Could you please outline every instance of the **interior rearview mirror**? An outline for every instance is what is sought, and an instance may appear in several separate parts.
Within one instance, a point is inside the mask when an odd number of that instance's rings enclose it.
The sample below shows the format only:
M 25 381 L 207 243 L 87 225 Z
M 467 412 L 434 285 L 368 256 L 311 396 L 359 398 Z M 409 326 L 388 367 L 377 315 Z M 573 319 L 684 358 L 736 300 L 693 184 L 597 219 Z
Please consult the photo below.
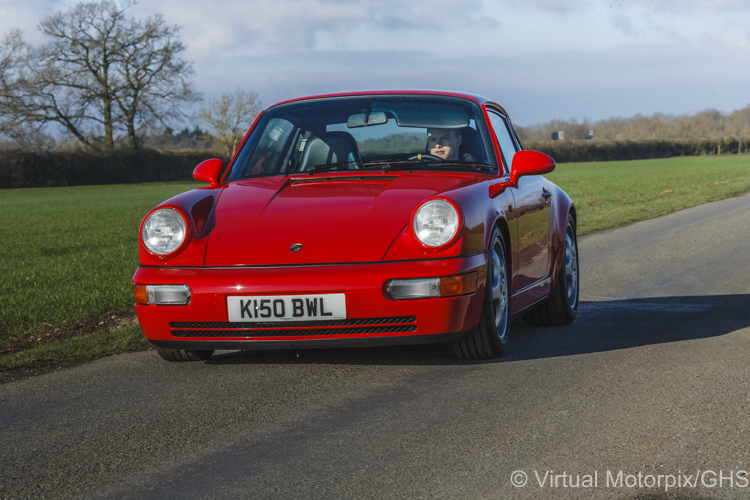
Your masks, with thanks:
M 362 113 L 349 116 L 347 123 L 347 127 L 350 128 L 364 127 L 369 126 L 383 124 L 387 123 L 387 118 L 384 112 L 374 112 L 370 113 Z

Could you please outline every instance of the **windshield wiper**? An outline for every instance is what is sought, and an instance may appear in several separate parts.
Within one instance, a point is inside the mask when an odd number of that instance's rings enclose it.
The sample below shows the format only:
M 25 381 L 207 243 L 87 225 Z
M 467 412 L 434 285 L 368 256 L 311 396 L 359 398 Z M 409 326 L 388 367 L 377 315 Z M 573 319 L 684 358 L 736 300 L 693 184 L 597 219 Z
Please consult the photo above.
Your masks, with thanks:
M 313 173 L 318 172 L 330 170 L 341 166 L 348 165 L 353 163 L 355 164 L 359 164 L 362 162 L 359 160 L 352 160 L 350 161 L 333 163 L 316 165 L 304 172 L 311 176 Z
M 470 168 L 473 167 L 478 171 L 489 172 L 493 172 L 497 169 L 492 165 L 479 162 L 454 160 L 444 161 L 439 162 L 427 160 L 406 160 L 404 161 L 391 163 L 382 167 L 382 172 L 399 169 L 431 169 L 437 167 L 457 166 Z
M 366 169 L 371 169 L 380 168 L 384 172 L 398 169 L 411 168 L 425 164 L 426 160 L 393 159 L 381 159 L 364 162 L 361 165 Z
M 483 171 L 492 171 L 496 170 L 496 167 L 490 164 L 479 162 L 472 161 L 454 160 L 446 160 L 448 161 L 437 162 L 433 162 L 427 165 L 432 166 L 456 165 L 461 166 L 474 167 L 478 170 Z
M 350 161 L 316 165 L 305 172 L 309 175 L 319 172 L 335 169 L 335 168 L 351 164 L 357 165 L 366 169 L 382 167 L 384 169 L 395 167 L 409 166 L 425 162 L 425 160 L 412 160 L 392 159 L 380 159 L 364 161 L 360 160 L 352 160 Z
M 479 171 L 494 171 L 496 167 L 485 163 L 469 161 L 453 160 L 437 162 L 426 159 L 413 160 L 405 159 L 389 158 L 391 159 L 379 159 L 366 161 L 356 160 L 317 165 L 306 171 L 308 175 L 337 168 L 346 165 L 355 164 L 366 169 L 374 169 L 378 168 L 385 172 L 399 169 L 420 168 L 418 169 L 427 168 L 442 167 L 452 165 L 470 167 L 474 167 Z

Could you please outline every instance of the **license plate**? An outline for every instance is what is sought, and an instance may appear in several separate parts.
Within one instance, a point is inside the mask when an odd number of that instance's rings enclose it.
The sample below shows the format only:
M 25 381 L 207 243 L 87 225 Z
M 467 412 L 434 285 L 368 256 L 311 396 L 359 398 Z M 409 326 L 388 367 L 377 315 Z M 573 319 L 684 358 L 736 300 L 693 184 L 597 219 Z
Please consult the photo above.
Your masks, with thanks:
M 277 322 L 346 319 L 346 307 L 345 294 L 304 295 L 264 296 L 227 296 L 228 313 L 230 322 Z

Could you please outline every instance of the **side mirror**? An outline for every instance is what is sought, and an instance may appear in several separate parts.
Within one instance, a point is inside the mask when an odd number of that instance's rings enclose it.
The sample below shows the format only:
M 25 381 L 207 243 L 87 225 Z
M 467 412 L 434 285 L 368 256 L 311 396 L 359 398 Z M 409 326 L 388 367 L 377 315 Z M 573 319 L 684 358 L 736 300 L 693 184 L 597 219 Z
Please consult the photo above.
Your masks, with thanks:
M 524 150 L 516 153 L 513 158 L 511 168 L 511 172 L 508 180 L 496 183 L 489 186 L 489 197 L 494 198 L 500 194 L 508 187 L 518 187 L 518 179 L 523 176 L 530 175 L 541 175 L 553 171 L 556 165 L 554 160 L 549 156 L 540 152 L 528 150 Z
M 224 166 L 224 162 L 220 159 L 214 158 L 213 159 L 209 159 L 202 162 L 194 169 L 193 174 L 194 179 L 200 182 L 208 182 L 212 188 L 219 185 L 220 181 L 220 174 Z
M 542 175 L 553 171 L 556 165 L 555 161 L 549 156 L 540 152 L 528 150 L 524 150 L 516 153 L 513 158 L 511 168 L 510 181 L 516 188 L 519 177 L 529 175 Z

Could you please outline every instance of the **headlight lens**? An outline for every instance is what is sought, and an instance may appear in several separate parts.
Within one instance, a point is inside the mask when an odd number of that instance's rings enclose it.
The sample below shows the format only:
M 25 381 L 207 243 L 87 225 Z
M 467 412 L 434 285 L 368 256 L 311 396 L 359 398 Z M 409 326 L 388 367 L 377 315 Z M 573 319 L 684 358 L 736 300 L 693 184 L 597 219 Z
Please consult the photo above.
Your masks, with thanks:
M 422 205 L 417 211 L 414 217 L 413 224 L 414 232 L 420 242 L 427 246 L 434 247 L 438 247 L 447 243 L 454 237 L 458 230 L 459 222 L 459 216 L 457 211 L 453 205 L 443 200 L 430 200 Z
M 185 239 L 187 227 L 186 223 L 182 215 L 176 210 L 169 208 L 155 210 L 147 219 L 143 225 L 141 237 L 144 245 L 151 253 L 158 255 L 166 255 L 171 253 L 178 249 Z

